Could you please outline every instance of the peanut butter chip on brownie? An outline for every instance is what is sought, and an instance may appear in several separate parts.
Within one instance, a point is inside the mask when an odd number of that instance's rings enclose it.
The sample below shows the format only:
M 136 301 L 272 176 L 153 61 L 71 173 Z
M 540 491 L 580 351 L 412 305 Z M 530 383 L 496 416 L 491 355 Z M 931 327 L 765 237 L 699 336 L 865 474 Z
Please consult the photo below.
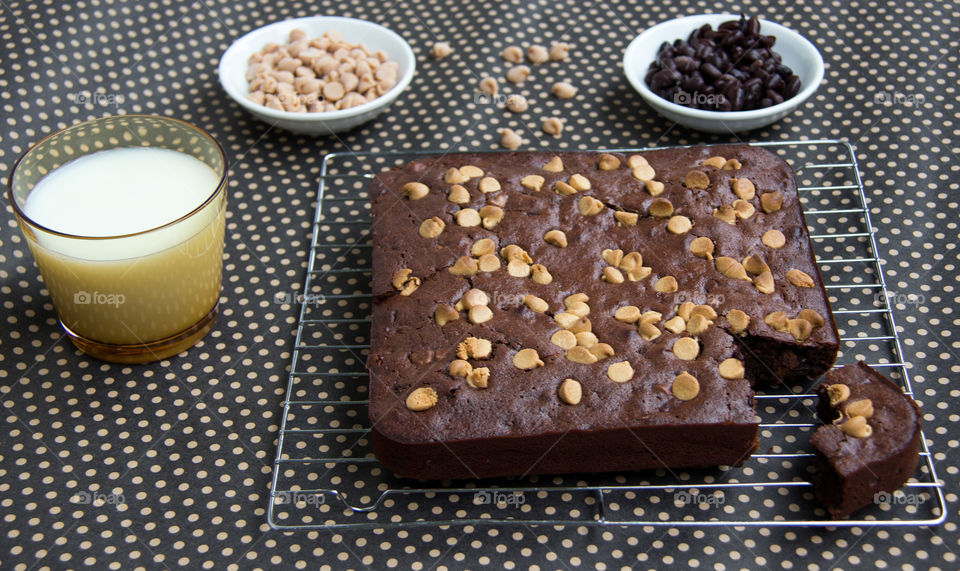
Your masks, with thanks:
M 470 195 L 468 190 L 464 186 L 457 184 L 450 187 L 448 194 L 448 200 L 456 204 L 466 204 L 470 202 Z
M 697 169 L 695 169 L 690 171 L 686 174 L 684 183 L 687 188 L 701 190 L 709 189 L 710 179 L 706 173 Z
M 815 283 L 811 276 L 800 270 L 792 269 L 786 273 L 786 277 L 789 282 L 797 287 L 810 288 L 815 287 Z
M 529 276 L 531 272 L 531 266 L 525 262 L 518 260 L 511 260 L 507 266 L 507 271 L 511 276 L 524 278 Z
M 671 389 L 674 396 L 680 400 L 685 401 L 691 400 L 699 394 L 700 387 L 697 378 L 685 371 L 674 379 Z
M 733 279 L 752 281 L 748 276 L 745 268 L 740 262 L 732 258 L 724 256 L 716 258 L 715 263 L 717 270 L 726 277 Z
M 741 360 L 734 358 L 728 358 L 721 362 L 718 367 L 720 376 L 725 379 L 740 379 L 744 378 L 745 371 L 743 363 Z
M 821 327 L 825 324 L 825 320 L 819 313 L 814 310 L 810 309 L 804 309 L 799 312 L 798 317 L 807 320 L 815 328 Z
M 707 237 L 698 237 L 691 242 L 689 247 L 691 252 L 696 256 L 703 259 L 711 260 L 715 247 L 711 239 Z
M 530 370 L 538 367 L 542 367 L 545 363 L 540 359 L 536 350 L 529 348 L 519 350 L 513 357 L 513 363 L 515 367 L 524 370 Z
M 445 227 L 445 222 L 441 219 L 435 216 L 421 222 L 419 229 L 419 235 L 424 238 L 434 238 L 440 235 L 443 231 Z
M 755 197 L 755 186 L 752 181 L 746 178 L 739 178 L 737 179 L 733 179 L 731 183 L 731 187 L 734 192 L 740 199 L 749 200 Z
M 578 206 L 580 213 L 585 216 L 592 216 L 600 213 L 605 207 L 605 206 L 602 202 L 595 198 L 590 196 L 584 196 L 579 201 Z
M 652 216 L 662 218 L 670 217 L 673 214 L 674 210 L 673 204 L 668 199 L 662 198 L 655 198 L 648 207 L 648 213 Z
M 621 361 L 623 362 L 613 363 L 608 367 L 607 372 L 608 377 L 615 382 L 622 383 L 631 380 L 634 374 L 634 369 L 628 361 Z
M 448 304 L 439 304 L 435 311 L 435 319 L 437 323 L 441 327 L 448 323 L 459 319 L 459 312 L 453 307 Z
M 724 170 L 739 170 L 742 166 L 741 162 L 734 158 L 733 158 L 726 161 L 722 168 Z
M 523 297 L 523 303 L 530 309 L 538 313 L 545 313 L 548 309 L 548 305 L 546 301 L 536 296 L 528 294 Z
M 544 171 L 553 172 L 562 172 L 563 168 L 564 168 L 562 160 L 557 156 L 555 156 L 542 167 Z
M 407 182 L 402 188 L 402 195 L 412 201 L 420 200 L 429 194 L 429 187 L 422 183 L 418 182 Z
M 484 176 L 484 171 L 480 168 L 476 166 L 472 165 L 465 165 L 460 167 L 460 173 L 469 178 L 476 178 Z
M 769 314 L 764 318 L 765 323 L 774 329 L 782 332 L 787 330 L 787 326 L 788 318 L 785 312 L 781 311 L 777 311 Z
M 696 359 L 699 354 L 699 345 L 695 338 L 688 337 L 682 337 L 675 341 L 672 350 L 675 356 L 681 360 L 690 361 Z
M 411 392 L 406 399 L 406 405 L 408 409 L 417 412 L 428 410 L 437 404 L 438 400 L 437 392 L 433 388 L 427 387 L 420 387 Z
M 501 265 L 499 258 L 493 254 L 484 254 L 477 259 L 480 272 L 493 272 L 499 269 Z
M 775 283 L 771 271 L 765 270 L 759 275 L 753 278 L 753 282 L 758 291 L 764 294 L 772 294 L 775 290 Z
M 738 309 L 734 309 L 729 311 L 726 315 L 727 320 L 730 324 L 732 332 L 736 334 L 740 333 L 746 330 L 750 322 L 750 317 L 744 312 Z
M 558 389 L 558 396 L 563 403 L 570 405 L 575 405 L 579 404 L 582 398 L 582 388 L 579 382 L 571 378 L 566 378 L 560 385 Z
M 478 324 L 483 323 L 492 319 L 493 315 L 492 311 L 486 306 L 478 306 L 470 309 L 468 313 L 468 318 L 471 323 Z
M 488 359 L 492 354 L 492 344 L 489 340 L 475 337 L 468 337 L 458 345 L 457 352 L 458 359 Z
M 714 156 L 702 162 L 702 165 L 712 167 L 719 169 L 723 167 L 726 162 L 725 158 L 721 156 Z
M 678 289 L 678 283 L 675 277 L 671 276 L 664 276 L 657 281 L 654 288 L 657 292 L 666 293 L 675 293 Z
M 545 181 L 544 177 L 539 175 L 527 175 L 522 178 L 520 182 L 522 187 L 532 190 L 536 191 L 540 191 Z
M 870 399 L 861 399 L 849 403 L 844 410 L 849 417 L 861 416 L 867 419 L 871 419 L 874 413 L 874 408 Z
M 645 183 L 645 188 L 651 196 L 658 196 L 664 192 L 665 186 L 662 182 L 654 180 L 647 180 Z
M 766 213 L 772 213 L 778 211 L 782 208 L 783 200 L 783 194 L 779 191 L 772 192 L 768 192 L 761 195 L 760 200 L 762 210 Z
M 584 176 L 580 174 L 573 174 L 568 181 L 569 185 L 578 191 L 585 191 L 591 189 L 591 184 L 589 180 Z
M 470 257 L 466 256 L 461 256 L 448 271 L 452 274 L 464 276 L 475 275 L 479 270 L 479 265 L 477 261 Z
M 485 193 L 489 193 L 496 192 L 501 190 L 501 185 L 499 181 L 494 178 L 490 177 L 483 177 L 478 184 L 478 188 L 481 192 Z
M 562 181 L 556 181 L 552 187 L 554 192 L 559 195 L 564 196 L 571 196 L 577 194 L 577 190 L 571 186 L 567 183 Z
M 639 219 L 639 213 L 620 211 L 614 212 L 614 216 L 618 226 L 625 227 L 635 226 Z
M 849 397 L 851 392 L 849 386 L 842 384 L 834 384 L 827 386 L 826 390 L 830 405 L 834 407 L 846 401 Z
M 576 335 L 568 330 L 562 329 L 555 332 L 551 337 L 550 341 L 555 345 L 565 350 L 569 350 L 578 345 Z
M 472 365 L 467 361 L 463 359 L 455 359 L 449 366 L 448 371 L 451 376 L 458 377 L 467 377 L 473 369 Z
M 621 162 L 618 158 L 610 154 L 605 153 L 600 156 L 598 163 L 598 170 L 614 170 L 620 167 Z
M 677 215 L 670 218 L 667 224 L 667 230 L 674 234 L 683 234 L 689 231 L 692 227 L 692 222 L 685 216 L 681 215 Z
M 618 308 L 615 312 L 614 317 L 619 321 L 627 323 L 635 323 L 640 319 L 641 313 L 639 307 L 628 305 Z
M 454 217 L 458 225 L 462 227 L 473 227 L 481 225 L 481 218 L 479 214 L 475 209 L 469 208 L 465 208 L 455 213 Z
M 467 380 L 469 385 L 475 388 L 482 389 L 488 387 L 490 375 L 489 367 L 481 367 L 472 370 L 467 376 Z
M 855 416 L 840 425 L 841 430 L 846 434 L 858 438 L 866 438 L 872 435 L 872 427 L 867 423 L 867 419 L 862 416 Z
M 590 351 L 588 348 L 580 346 L 576 346 L 566 352 L 565 358 L 573 362 L 583 364 L 591 364 L 595 363 L 600 359 Z
M 633 177 L 641 181 L 651 181 L 656 175 L 655 170 L 647 163 L 643 163 L 634 168 L 632 172 Z
M 618 269 L 612 266 L 607 266 L 609 267 L 604 268 L 602 275 L 602 280 L 614 284 L 622 284 L 625 280 L 622 272 Z
M 774 249 L 782 248 L 786 244 L 786 239 L 784 235 L 780 230 L 772 229 L 764 233 L 762 237 L 762 242 L 767 246 Z
M 564 232 L 560 230 L 550 230 L 544 235 L 544 239 L 547 243 L 564 249 L 568 245 L 567 238 Z
M 787 329 L 794 337 L 798 341 L 802 341 L 808 338 L 811 334 L 813 330 L 813 326 L 806 320 L 797 318 L 787 320 Z

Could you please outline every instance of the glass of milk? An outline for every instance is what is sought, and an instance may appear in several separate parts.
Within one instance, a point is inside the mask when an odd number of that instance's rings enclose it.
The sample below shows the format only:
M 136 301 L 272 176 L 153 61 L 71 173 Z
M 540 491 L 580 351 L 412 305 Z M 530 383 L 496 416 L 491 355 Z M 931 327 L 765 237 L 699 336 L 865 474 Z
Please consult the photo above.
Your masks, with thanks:
M 216 319 L 220 291 L 226 208 L 227 162 L 222 148 L 209 134 L 187 123 L 164 117 L 127 115 L 93 120 L 69 127 L 43 139 L 22 156 L 9 175 L 8 197 L 49 292 L 65 332 L 76 346 L 92 357 L 112 362 L 137 363 L 164 359 L 187 349 L 204 337 Z

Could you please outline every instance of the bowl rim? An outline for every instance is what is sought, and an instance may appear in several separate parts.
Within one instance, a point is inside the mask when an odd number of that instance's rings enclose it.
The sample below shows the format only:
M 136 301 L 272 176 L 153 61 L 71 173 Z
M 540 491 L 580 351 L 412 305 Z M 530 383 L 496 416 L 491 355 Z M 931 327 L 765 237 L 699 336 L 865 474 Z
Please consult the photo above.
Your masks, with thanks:
M 673 113 L 692 118 L 715 121 L 729 121 L 758 119 L 789 112 L 811 96 L 820 86 L 824 78 L 825 68 L 823 57 L 814 44 L 801 34 L 783 25 L 764 19 L 759 20 L 767 35 L 775 35 L 778 39 L 789 34 L 806 52 L 805 57 L 812 56 L 814 65 L 812 82 L 804 82 L 804 86 L 795 96 L 780 103 L 766 108 L 741 111 L 713 111 L 689 108 L 664 99 L 649 88 L 644 80 L 646 67 L 641 75 L 633 71 L 637 63 L 631 55 L 643 41 L 668 25 L 672 25 L 687 21 L 714 24 L 714 20 L 739 19 L 740 14 L 716 14 L 689 15 L 660 22 L 638 34 L 628 45 L 624 52 L 622 66 L 628 81 L 652 107 L 659 106 Z M 658 42 L 657 51 L 662 43 Z M 647 67 L 653 62 L 646 62 Z
M 416 69 L 416 58 L 410 44 L 401 36 L 389 28 L 368 20 L 339 16 L 307 16 L 278 21 L 256 28 L 235 39 L 220 57 L 217 71 L 220 84 L 228 96 L 249 112 L 273 119 L 299 122 L 304 123 L 333 121 L 353 118 L 376 110 L 389 104 L 411 83 Z M 296 27 L 298 23 L 313 22 L 319 21 L 339 22 L 346 21 L 368 26 L 377 32 L 399 41 L 402 47 L 402 54 L 391 54 L 391 59 L 405 58 L 409 63 L 405 72 L 398 80 L 397 84 L 385 93 L 373 100 L 351 108 L 333 111 L 305 113 L 275 110 L 249 101 L 244 94 L 240 94 L 230 87 L 226 79 L 228 63 L 237 57 L 249 58 L 249 54 L 239 54 L 239 45 L 244 40 L 272 29 L 284 27 Z

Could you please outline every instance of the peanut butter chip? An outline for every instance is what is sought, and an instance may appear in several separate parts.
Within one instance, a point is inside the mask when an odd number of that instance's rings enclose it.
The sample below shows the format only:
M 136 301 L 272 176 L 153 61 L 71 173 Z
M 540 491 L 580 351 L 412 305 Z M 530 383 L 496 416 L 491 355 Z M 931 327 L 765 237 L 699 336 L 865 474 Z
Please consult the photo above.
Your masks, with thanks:
M 718 316 L 715 310 L 712 306 L 705 304 L 701 304 L 695 306 L 690 309 L 689 314 L 691 320 L 698 315 L 702 316 L 709 320 L 715 320 Z
M 874 413 L 874 408 L 870 399 L 861 399 L 849 403 L 844 410 L 849 417 L 861 416 L 867 419 L 871 419 Z
M 726 161 L 722 168 L 724 170 L 739 170 L 742 166 L 741 162 L 734 158 Z
M 750 317 L 743 311 L 736 309 L 734 309 L 729 311 L 726 315 L 727 320 L 731 327 L 731 331 L 735 334 L 745 331 L 749 325 L 750 321 Z
M 568 296 L 563 300 L 565 307 L 570 307 L 577 304 L 589 302 L 589 297 L 586 293 L 578 292 Z
M 457 168 L 451 168 L 446 171 L 444 178 L 445 182 L 452 184 L 457 184 L 467 182 L 470 178 L 466 176 Z
M 568 303 L 566 305 L 566 311 L 575 315 L 579 317 L 584 317 L 590 314 L 590 310 L 589 305 L 583 302 L 577 301 L 576 302 Z
M 462 297 L 461 300 L 467 309 L 477 306 L 482 306 L 489 305 L 490 301 L 490 298 L 488 294 L 482 290 L 477 288 L 472 288 L 465 293 Z
M 685 216 L 681 215 L 677 215 L 670 218 L 667 224 L 667 230 L 674 234 L 683 234 L 689 231 L 692 227 L 692 222 Z
M 615 267 L 619 266 L 624 256 L 624 253 L 622 249 L 605 249 L 601 251 L 601 258 L 608 264 Z
M 804 309 L 799 312 L 798 317 L 807 320 L 815 328 L 821 327 L 825 324 L 825 320 L 819 313 L 814 310 L 810 309 Z
M 587 331 L 592 331 L 592 324 L 588 317 L 579 317 L 568 329 L 575 334 Z
M 744 378 L 745 371 L 743 363 L 741 360 L 734 358 L 728 358 L 721 362 L 718 367 L 720 376 L 725 379 L 740 379 Z
M 726 162 L 725 158 L 721 156 L 714 156 L 702 162 L 702 165 L 712 167 L 719 169 L 723 167 Z
M 596 335 L 591 332 L 587 331 L 583 331 L 575 334 L 577 345 L 585 347 L 589 349 L 599 344 L 599 340 Z
M 552 276 L 544 265 L 540 264 L 535 264 L 530 267 L 531 275 L 531 280 L 535 283 L 546 285 L 552 283 L 553 279 Z
M 685 177 L 684 185 L 688 188 L 693 189 L 704 190 L 709 188 L 710 180 L 707 174 L 700 170 L 695 169 L 690 171 L 689 171 Z
M 775 283 L 772 274 L 768 269 L 759 275 L 753 278 L 753 283 L 759 292 L 765 294 L 772 294 L 775 290 Z
M 513 363 L 515 367 L 524 370 L 530 370 L 538 367 L 542 367 L 545 363 L 540 359 L 536 350 L 529 348 L 519 350 L 513 357 Z
M 647 180 L 645 183 L 645 188 L 651 196 L 658 196 L 664 192 L 665 186 L 662 182 L 653 180 Z
M 639 215 L 633 212 L 617 211 L 613 213 L 618 226 L 623 227 L 630 227 L 636 225 L 639 219 Z
M 580 403 L 582 398 L 582 388 L 579 382 L 571 378 L 566 378 L 560 385 L 558 389 L 558 396 L 561 401 L 569 405 L 576 405 Z
M 499 270 L 501 263 L 498 257 L 493 254 L 484 254 L 478 258 L 477 262 L 478 262 L 479 271 L 484 272 L 493 272 Z
M 439 304 L 436 309 L 434 317 L 437 324 L 441 327 L 448 323 L 459 319 L 459 312 L 453 307 L 448 304 Z
M 578 203 L 578 208 L 581 214 L 585 216 L 593 216 L 600 213 L 605 207 L 605 206 L 602 202 L 595 198 L 590 196 L 583 196 Z
M 758 275 L 770 269 L 761 256 L 757 255 L 752 255 L 744 258 L 742 263 L 747 272 L 751 274 Z
M 412 270 L 404 268 L 398 271 L 394 276 L 391 284 L 399 291 L 399 295 L 404 296 L 409 296 L 419 288 L 422 282 L 420 278 L 411 276 Z
M 833 408 L 846 401 L 849 397 L 851 392 L 849 386 L 842 384 L 834 384 L 827 386 L 826 390 L 830 404 Z
M 633 155 L 628 158 L 628 168 L 634 169 L 644 165 L 648 165 L 649 164 L 647 160 L 644 156 L 640 155 Z
M 602 280 L 614 284 L 622 284 L 625 280 L 623 275 L 621 271 L 616 268 L 611 266 L 607 266 L 603 271 Z
M 699 354 L 699 345 L 695 338 L 689 337 L 681 337 L 675 341 L 672 350 L 675 356 L 681 360 L 690 361 L 694 360 Z
M 680 400 L 685 401 L 691 400 L 699 394 L 700 387 L 697 378 L 685 371 L 674 379 L 671 389 L 674 396 Z
M 457 184 L 450 187 L 448 194 L 448 200 L 456 204 L 466 204 L 470 202 L 470 195 L 468 190 L 464 186 Z
M 615 312 L 614 317 L 619 321 L 626 323 L 635 323 L 640 319 L 641 313 L 639 307 L 628 305 L 618 308 Z
M 458 225 L 462 227 L 473 227 L 481 225 L 481 218 L 478 212 L 474 209 L 470 208 L 466 208 L 455 213 L 454 217 Z
M 523 303 L 530 309 L 538 313 L 545 313 L 549 307 L 546 301 L 534 295 L 528 294 L 523 297 Z
M 531 266 L 527 263 L 520 260 L 512 260 L 508 262 L 507 269 L 510 276 L 524 278 L 529 276 L 531 272 Z
M 536 192 L 540 191 L 545 181 L 544 177 L 539 175 L 527 175 L 522 178 L 520 182 L 522 187 L 532 190 Z
M 689 247 L 691 252 L 696 256 L 703 259 L 711 260 L 715 247 L 711 239 L 706 237 L 699 237 L 692 240 Z
M 755 213 L 756 209 L 751 203 L 741 199 L 739 199 L 734 201 L 732 207 L 737 218 L 744 220 L 751 218 Z
M 552 188 L 555 193 L 562 196 L 571 196 L 577 194 L 577 190 L 571 186 L 567 183 L 562 181 L 556 181 Z
M 789 319 L 787 322 L 787 331 L 791 333 L 797 341 L 802 341 L 806 339 L 811 335 L 813 328 L 811 324 L 807 320 L 796 318 L 798 319 Z
M 685 320 L 679 316 L 675 316 L 664 323 L 664 328 L 674 334 L 679 334 L 686 330 L 687 326 Z
M 397 290 L 401 290 L 404 284 L 412 274 L 412 270 L 408 268 L 404 268 L 397 271 L 393 277 L 391 282 L 393 287 Z
M 634 369 L 628 361 L 621 361 L 623 362 L 613 363 L 608 367 L 607 372 L 608 377 L 615 382 L 622 383 L 631 380 L 634 374 Z
M 551 337 L 550 341 L 555 345 L 565 350 L 569 350 L 578 345 L 576 335 L 568 330 L 562 329 L 555 332 Z
M 479 265 L 477 261 L 470 257 L 466 256 L 461 256 L 448 271 L 452 274 L 464 276 L 475 275 L 479 270 Z
M 653 341 L 662 335 L 661 331 L 656 326 L 653 322 L 645 322 L 641 321 L 638 326 L 638 332 L 642 339 L 649 341 Z
M 419 229 L 419 235 L 424 238 L 434 238 L 440 235 L 443 231 L 445 227 L 445 222 L 441 219 L 435 216 L 421 222 Z
M 788 319 L 786 313 L 782 311 L 769 313 L 764 319 L 765 323 L 775 330 L 783 332 L 787 330 L 787 325 Z
M 402 188 L 402 193 L 404 197 L 414 201 L 422 199 L 429 194 L 429 187 L 422 183 L 418 182 L 407 182 Z
M 752 181 L 746 178 L 739 178 L 737 179 L 733 179 L 731 183 L 731 187 L 733 191 L 740 199 L 749 200 L 755 197 L 755 186 Z
M 501 190 L 501 185 L 499 181 L 494 178 L 490 177 L 483 177 L 478 184 L 478 188 L 481 192 L 486 193 L 496 192 Z
M 737 214 L 731 205 L 724 204 L 719 207 L 714 209 L 713 216 L 731 225 L 736 225 Z
M 571 329 L 574 325 L 580 318 L 580 317 L 572 313 L 565 312 L 561 312 L 554 315 L 554 321 L 561 327 L 565 329 Z
M 633 169 L 632 174 L 635 179 L 646 182 L 652 180 L 656 175 L 655 170 L 647 163 L 639 165 Z
M 484 176 L 484 171 L 480 168 L 473 165 L 465 165 L 460 167 L 460 173 L 469 178 L 476 178 Z
M 654 286 L 655 290 L 662 293 L 675 293 L 678 289 L 678 284 L 676 278 L 672 276 L 664 276 L 658 280 Z
M 438 400 L 437 392 L 432 387 L 420 387 L 411 392 L 406 399 L 406 405 L 408 409 L 417 412 L 428 410 L 437 404 Z
M 573 362 L 583 364 L 591 364 L 595 363 L 599 360 L 597 356 L 592 353 L 588 348 L 580 346 L 576 346 L 566 352 L 565 358 Z
M 692 315 L 686 325 L 686 331 L 694 335 L 698 335 L 705 332 L 714 322 L 701 314 L 695 314 L 697 315 Z
M 598 343 L 588 348 L 589 352 L 595 356 L 600 360 L 615 355 L 615 351 L 613 349 L 609 344 L 605 343 Z
M 568 182 L 569 185 L 578 191 L 585 191 L 591 189 L 591 184 L 589 180 L 584 176 L 580 174 L 573 174 L 570 178 Z
M 618 158 L 610 154 L 605 153 L 600 156 L 598 163 L 598 170 L 614 170 L 620 167 L 621 162 Z
M 510 244 L 501 249 L 501 256 L 508 261 L 520 261 L 528 264 L 532 264 L 532 259 L 524 249 L 514 244 Z
M 764 233 L 762 237 L 762 242 L 767 246 L 774 249 L 782 248 L 786 244 L 786 239 L 784 235 L 780 230 L 772 229 Z
M 640 253 L 635 251 L 628 253 L 623 256 L 618 265 L 618 268 L 625 271 L 632 271 L 636 270 L 642 266 L 643 260 Z
M 655 198 L 648 207 L 648 213 L 652 216 L 662 218 L 670 217 L 673 214 L 674 210 L 673 204 L 667 199 L 663 198 Z
M 468 313 L 468 318 L 471 323 L 478 324 L 488 321 L 493 318 L 493 313 L 488 306 L 478 306 L 470 309 Z
M 550 230 L 544 235 L 544 239 L 547 243 L 564 249 L 568 245 L 567 238 L 564 232 L 560 230 Z
M 745 268 L 740 262 L 732 258 L 724 256 L 716 258 L 715 263 L 717 270 L 726 277 L 733 279 L 752 281 L 748 276 Z
M 472 370 L 467 376 L 468 384 L 474 388 L 481 389 L 487 388 L 489 383 L 490 372 L 488 367 L 481 367 Z
M 786 273 L 786 277 L 789 282 L 797 287 L 812 288 L 815 286 L 814 281 L 811 276 L 800 270 L 792 269 Z
M 496 246 L 493 240 L 489 238 L 484 238 L 476 241 L 471 247 L 471 255 L 478 257 L 489 254 L 493 254 L 496 250 Z
M 563 168 L 563 163 L 559 156 L 555 156 L 542 167 L 544 171 L 553 172 L 562 172 L 564 167 Z
M 474 359 L 488 359 L 492 354 L 492 344 L 489 340 L 475 337 L 468 337 L 458 345 L 457 352 L 457 358 L 464 360 L 469 358 Z
M 784 197 L 782 192 L 778 191 L 763 193 L 760 197 L 761 208 L 766 213 L 772 213 L 780 210 L 782 207 Z
M 866 438 L 872 435 L 872 427 L 867 423 L 867 419 L 862 416 L 855 416 L 840 425 L 841 430 L 846 434 L 858 438 Z
M 487 229 L 492 229 L 503 219 L 505 214 L 501 207 L 494 205 L 486 205 L 480 209 L 479 214 L 481 218 L 483 227 Z
M 467 361 L 463 359 L 455 359 L 449 366 L 448 371 L 451 376 L 458 377 L 467 377 L 473 369 L 472 365 Z

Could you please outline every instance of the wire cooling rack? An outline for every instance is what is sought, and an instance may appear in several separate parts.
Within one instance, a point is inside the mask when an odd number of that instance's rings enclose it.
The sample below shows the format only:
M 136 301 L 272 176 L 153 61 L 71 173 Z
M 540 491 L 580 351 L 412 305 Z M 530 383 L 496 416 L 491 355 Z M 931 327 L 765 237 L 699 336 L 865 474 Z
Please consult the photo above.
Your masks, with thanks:
M 380 466 L 372 452 L 367 414 L 367 376 L 364 367 L 369 348 L 371 297 L 371 250 L 368 184 L 375 174 L 428 153 L 334 153 L 324 157 L 307 276 L 302 291 L 278 296 L 278 301 L 299 304 L 300 310 L 268 505 L 268 525 L 282 530 L 426 525 L 539 524 L 679 526 L 742 525 L 785 526 L 935 525 L 945 520 L 944 497 L 925 438 L 920 466 L 903 490 L 878 496 L 874 505 L 856 513 L 856 519 L 830 521 L 814 499 L 810 482 L 812 455 L 809 440 L 815 428 L 813 382 L 757 395 L 761 448 L 743 466 L 692 470 L 526 477 L 464 482 L 423 483 L 397 477 Z M 891 307 L 898 302 L 910 303 L 911 293 L 890 291 L 885 284 L 854 150 L 845 140 L 760 143 L 792 164 L 818 261 L 842 339 L 838 366 L 863 359 L 901 384 L 908 395 L 913 393 Z M 613 149 L 625 152 L 651 149 Z

